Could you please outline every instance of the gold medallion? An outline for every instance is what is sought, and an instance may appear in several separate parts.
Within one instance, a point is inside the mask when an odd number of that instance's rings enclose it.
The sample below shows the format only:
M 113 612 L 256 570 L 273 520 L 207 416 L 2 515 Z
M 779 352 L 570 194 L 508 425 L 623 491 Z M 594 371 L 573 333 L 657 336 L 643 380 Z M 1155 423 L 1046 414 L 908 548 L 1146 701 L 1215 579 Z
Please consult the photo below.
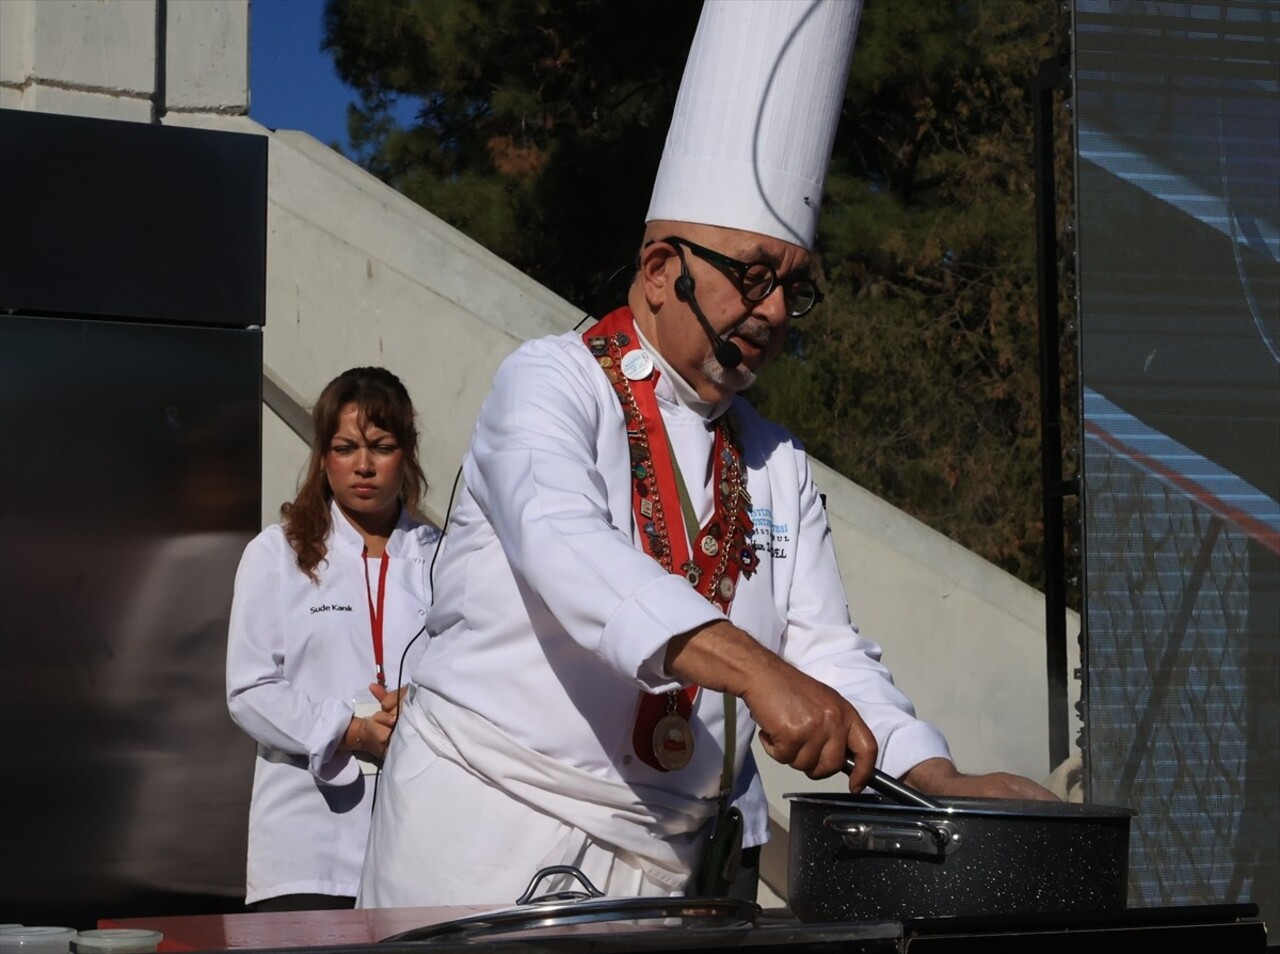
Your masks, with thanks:
M 689 764 L 693 757 L 694 739 L 692 728 L 688 721 L 678 714 L 669 713 L 656 722 L 652 737 L 654 755 L 658 763 L 667 770 L 678 770 Z

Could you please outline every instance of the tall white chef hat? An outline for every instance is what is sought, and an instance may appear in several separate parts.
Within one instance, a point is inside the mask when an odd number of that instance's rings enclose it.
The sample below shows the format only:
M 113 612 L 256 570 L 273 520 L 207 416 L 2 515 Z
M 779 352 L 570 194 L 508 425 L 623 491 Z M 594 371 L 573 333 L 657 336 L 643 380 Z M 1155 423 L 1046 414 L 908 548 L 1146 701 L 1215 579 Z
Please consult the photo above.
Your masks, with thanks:
M 863 0 L 705 0 L 683 77 L 646 220 L 669 219 L 740 229 L 767 235 L 812 248 L 824 185 Z

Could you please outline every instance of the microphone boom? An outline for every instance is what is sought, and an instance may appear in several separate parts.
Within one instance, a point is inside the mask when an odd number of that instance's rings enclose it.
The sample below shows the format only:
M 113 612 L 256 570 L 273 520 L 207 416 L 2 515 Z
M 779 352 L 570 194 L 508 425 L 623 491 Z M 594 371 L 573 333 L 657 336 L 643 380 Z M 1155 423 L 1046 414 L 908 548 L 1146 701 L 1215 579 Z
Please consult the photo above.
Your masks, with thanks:
M 734 343 L 717 335 L 702 311 L 696 299 L 694 282 L 681 253 L 680 257 L 682 273 L 675 281 L 675 287 L 678 297 L 689 305 L 697 320 L 713 345 L 713 354 L 717 362 L 729 371 L 736 368 L 744 361 L 741 349 Z

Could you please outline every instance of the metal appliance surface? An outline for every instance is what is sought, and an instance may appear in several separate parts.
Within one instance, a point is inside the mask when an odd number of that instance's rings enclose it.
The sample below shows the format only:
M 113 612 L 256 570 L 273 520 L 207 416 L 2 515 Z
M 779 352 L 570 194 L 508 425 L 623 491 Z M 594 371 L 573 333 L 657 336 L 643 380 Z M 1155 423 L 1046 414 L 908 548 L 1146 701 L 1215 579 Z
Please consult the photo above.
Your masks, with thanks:
M 893 919 L 1000 914 L 1104 913 L 1125 908 L 1130 810 L 1068 803 L 961 798 L 937 798 L 941 811 L 899 804 L 876 795 L 790 794 L 791 818 L 788 901 L 801 921 L 844 921 L 862 918 Z
M 787 908 L 762 908 L 752 924 L 699 923 L 691 917 L 674 927 L 663 918 L 606 920 L 605 899 L 586 895 L 586 915 L 576 923 L 542 924 L 535 914 L 526 930 L 509 923 L 501 931 L 480 935 L 469 931 L 498 913 L 478 906 L 399 908 L 108 920 L 98 926 L 160 930 L 172 950 L 352 954 L 452 954 L 456 952 L 540 952 L 610 954 L 614 952 L 759 951 L 774 954 L 901 954 L 905 951 L 938 952 L 1049 952 L 1089 950 L 1089 954 L 1129 954 L 1147 944 L 1163 952 L 1231 950 L 1234 954 L 1261 954 L 1266 948 L 1266 928 L 1255 905 L 1198 906 L 1172 909 L 1127 909 L 1107 914 L 959 917 L 895 921 L 873 920 L 801 923 Z M 705 905 L 709 898 L 640 899 L 640 906 L 667 903 L 693 911 Z M 636 898 L 612 898 L 624 915 L 635 911 Z M 446 929 L 429 938 L 418 929 L 451 923 L 464 930 Z M 563 909 L 568 901 L 562 894 L 548 902 L 551 909 Z
M 518 954 L 615 954 L 621 952 L 696 952 L 756 950 L 780 954 L 1020 954 L 1031 951 L 1041 954 L 1131 954 L 1134 950 L 1154 949 L 1166 954 L 1201 954 L 1205 951 L 1230 951 L 1234 954 L 1263 954 L 1267 949 L 1266 925 L 1257 919 L 1256 905 L 1222 905 L 1153 909 L 1130 909 L 1107 915 L 1064 915 L 1045 917 L 990 916 L 981 918 L 945 918 L 902 922 L 882 920 L 800 923 L 787 909 L 765 910 L 755 925 L 731 927 L 693 921 L 676 926 L 660 922 L 598 921 L 552 927 L 529 927 L 479 935 L 446 932 L 413 941 L 392 937 L 372 947 L 345 947 L 353 954 L 455 954 L 480 950 Z
M 1165 954 L 1201 954 L 1206 951 L 1230 951 L 1234 954 L 1263 954 L 1267 949 L 1266 925 L 1257 919 L 1256 904 L 1120 910 L 1109 915 L 1063 915 L 1043 917 L 991 916 L 979 918 L 944 918 L 902 922 L 883 920 L 801 923 L 786 909 L 764 911 L 754 926 L 729 927 L 693 921 L 677 926 L 654 922 L 600 921 L 553 927 L 530 927 L 480 935 L 447 932 L 415 940 L 388 939 L 374 947 L 348 948 L 351 954 L 455 954 L 479 950 L 517 954 L 615 954 L 619 952 L 696 952 L 756 950 L 782 954 L 1026 954 L 1079 954 L 1129 954 L 1136 950 L 1158 950 Z
M 726 898 L 675 897 L 615 898 L 604 896 L 576 867 L 555 866 L 540 870 L 513 907 L 440 922 L 391 935 L 382 941 L 382 950 L 467 950 L 481 945 L 487 950 L 588 951 L 697 951 L 760 948 L 787 954 L 828 950 L 904 952 L 1011 951 L 1075 951 L 1082 938 L 1088 938 L 1093 954 L 1122 951 L 1159 940 L 1163 951 L 1196 951 L 1223 944 L 1236 951 L 1261 950 L 1265 945 L 1265 926 L 1256 921 L 1257 905 L 1225 905 L 1162 909 L 1124 909 L 1123 900 L 1116 910 L 1024 914 L 986 913 L 982 915 L 915 918 L 902 921 L 878 919 L 801 923 L 788 908 L 764 911 L 751 902 Z M 539 884 L 556 874 L 571 877 L 582 887 L 536 895 Z M 973 809 L 975 813 L 1009 814 L 1008 804 Z M 1064 815 L 1050 807 L 1041 817 Z
M 0 234 L 0 426 L 10 462 L 0 473 L 0 570 L 6 611 L 0 624 L 0 720 L 10 728 L 14 751 L 0 796 L 6 827 L 0 877 L 0 921 L 78 924 L 104 912 L 190 911 L 157 898 L 225 898 L 226 911 L 243 898 L 245 846 L 254 746 L 230 721 L 224 701 L 225 639 L 232 585 L 240 554 L 259 527 L 261 363 L 264 282 L 266 144 L 262 137 L 0 110 L 0 176 L 5 212 Z
M 1048 916 L 991 916 L 975 918 L 943 918 L 904 922 L 903 954 L 1034 954 L 1128 954 L 1133 951 L 1154 950 L 1166 954 L 1202 954 L 1209 951 L 1239 954 L 1262 954 L 1267 948 L 1267 930 L 1254 904 L 1226 904 L 1159 908 L 1130 908 L 1107 914 L 1063 914 Z

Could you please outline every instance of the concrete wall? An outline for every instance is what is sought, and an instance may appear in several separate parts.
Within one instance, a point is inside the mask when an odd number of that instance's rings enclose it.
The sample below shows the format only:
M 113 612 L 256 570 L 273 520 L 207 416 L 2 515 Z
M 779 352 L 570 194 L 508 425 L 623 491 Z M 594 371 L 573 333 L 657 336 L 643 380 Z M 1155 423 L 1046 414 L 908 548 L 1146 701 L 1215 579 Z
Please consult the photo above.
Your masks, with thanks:
M 441 522 L 474 418 L 498 363 L 525 337 L 569 329 L 580 317 L 565 302 L 306 134 L 282 131 L 271 135 L 269 174 L 267 322 L 264 335 L 265 364 L 310 401 L 337 372 L 357 364 L 382 364 L 402 376 L 420 412 L 421 454 L 430 485 L 426 503 L 427 515 Z M 264 521 L 292 492 L 305 449 L 269 448 L 264 480 Z
M 248 0 L 0 0 L 0 108 L 27 109 L 64 114 L 147 122 L 169 114 L 197 111 L 241 115 L 248 113 Z
M 814 475 L 828 495 L 828 509 L 851 612 L 862 632 L 879 642 L 897 683 L 915 703 L 919 715 L 944 729 L 959 767 L 968 772 L 1013 771 L 1039 780 L 1048 775 L 1048 694 L 1045 679 L 1045 608 L 1042 594 L 826 467 L 818 463 Z M 769 777 L 778 783 L 818 790 L 843 790 L 842 778 L 816 784 L 787 770 L 769 770 Z M 1068 669 L 1079 667 L 1079 617 L 1073 613 L 1067 622 L 1071 644 Z M 1073 740 L 1081 727 L 1072 712 Z

